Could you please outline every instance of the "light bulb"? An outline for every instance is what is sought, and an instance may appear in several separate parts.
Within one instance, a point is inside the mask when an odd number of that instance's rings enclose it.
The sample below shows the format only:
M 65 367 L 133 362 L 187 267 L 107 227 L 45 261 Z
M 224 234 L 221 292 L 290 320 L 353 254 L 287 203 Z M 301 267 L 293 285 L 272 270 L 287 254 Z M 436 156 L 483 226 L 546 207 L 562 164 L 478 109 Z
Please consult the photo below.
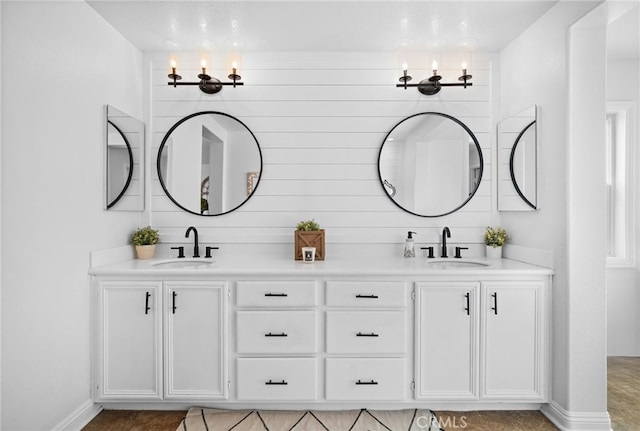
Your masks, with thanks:
M 437 61 L 434 60 L 432 63 L 432 69 L 433 71 L 437 71 L 438 65 Z
M 462 69 L 465 70 L 467 69 L 467 63 L 468 62 L 464 61 L 462 63 Z
M 201 62 L 201 66 L 204 70 L 206 68 L 207 64 L 205 59 L 202 59 Z
M 232 67 L 233 69 L 237 69 L 238 64 L 236 63 L 238 62 L 234 61 L 232 63 Z
M 402 64 L 403 71 L 405 71 L 405 73 L 408 69 L 408 66 L 406 62 Z
M 177 66 L 177 64 L 175 60 L 173 59 L 171 59 L 170 64 L 172 69 L 175 69 Z

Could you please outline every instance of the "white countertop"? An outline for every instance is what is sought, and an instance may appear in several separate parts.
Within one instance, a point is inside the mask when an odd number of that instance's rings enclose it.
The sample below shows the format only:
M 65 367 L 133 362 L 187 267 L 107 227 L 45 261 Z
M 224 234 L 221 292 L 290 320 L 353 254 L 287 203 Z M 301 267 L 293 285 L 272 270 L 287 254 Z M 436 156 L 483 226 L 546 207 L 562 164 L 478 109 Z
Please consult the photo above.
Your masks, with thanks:
M 175 259 L 157 258 L 146 260 L 131 259 L 107 265 L 90 268 L 89 274 L 101 276 L 173 276 L 177 275 L 186 276 L 248 276 L 253 275 L 334 276 L 401 275 L 406 276 L 427 275 L 552 275 L 553 271 L 547 268 L 507 259 L 468 258 L 460 259 L 451 258 L 445 259 L 409 258 L 397 257 L 371 258 L 328 258 L 324 261 L 306 263 L 282 257 L 256 256 L 243 257 L 237 256 L 216 256 L 211 259 Z

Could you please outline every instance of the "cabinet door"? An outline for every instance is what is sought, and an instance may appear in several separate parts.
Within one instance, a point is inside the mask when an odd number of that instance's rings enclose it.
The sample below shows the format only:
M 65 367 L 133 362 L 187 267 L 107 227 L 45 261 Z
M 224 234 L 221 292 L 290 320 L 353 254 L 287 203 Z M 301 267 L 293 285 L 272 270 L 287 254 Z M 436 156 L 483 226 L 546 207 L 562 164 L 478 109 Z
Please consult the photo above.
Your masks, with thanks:
M 472 400 L 477 398 L 477 383 L 479 283 L 469 282 L 443 282 L 441 283 L 416 283 L 416 290 L 416 393 L 416 399 L 437 400 Z
M 482 399 L 518 400 L 542 400 L 544 378 L 542 343 L 543 329 L 542 299 L 543 282 L 492 282 L 483 284 L 482 291 L 483 326 L 482 360 Z
M 227 398 L 227 391 L 226 335 L 227 289 L 226 283 L 213 282 L 203 283 L 165 283 L 165 398 L 187 398 L 191 399 L 204 398 Z
M 161 293 L 161 282 L 105 282 L 98 284 L 97 331 L 97 399 L 161 399 L 161 322 L 160 317 Z

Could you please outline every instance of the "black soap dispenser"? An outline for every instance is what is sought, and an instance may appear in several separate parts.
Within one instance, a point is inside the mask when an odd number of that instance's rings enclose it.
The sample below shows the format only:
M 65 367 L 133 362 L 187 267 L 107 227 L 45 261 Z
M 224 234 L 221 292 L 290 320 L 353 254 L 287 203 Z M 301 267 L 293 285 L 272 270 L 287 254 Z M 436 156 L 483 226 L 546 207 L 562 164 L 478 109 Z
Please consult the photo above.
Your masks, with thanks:
M 415 253 L 414 240 L 413 235 L 418 234 L 415 232 L 410 231 L 407 233 L 407 237 L 405 240 L 404 248 L 404 252 L 403 254 L 405 258 L 415 257 Z

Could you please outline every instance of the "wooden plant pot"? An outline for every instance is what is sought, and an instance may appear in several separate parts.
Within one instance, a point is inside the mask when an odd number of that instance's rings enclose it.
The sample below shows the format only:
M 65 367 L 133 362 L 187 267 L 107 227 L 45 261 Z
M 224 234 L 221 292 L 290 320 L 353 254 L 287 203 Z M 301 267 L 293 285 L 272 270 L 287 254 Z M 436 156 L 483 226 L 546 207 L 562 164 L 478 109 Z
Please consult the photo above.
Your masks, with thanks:
M 303 260 L 302 247 L 316 247 L 315 256 L 315 260 L 325 260 L 325 230 L 313 231 L 302 231 L 296 230 L 294 233 L 294 256 L 295 260 Z
M 153 258 L 155 251 L 155 244 L 153 245 L 137 245 L 135 246 L 137 258 L 140 259 L 148 259 Z

